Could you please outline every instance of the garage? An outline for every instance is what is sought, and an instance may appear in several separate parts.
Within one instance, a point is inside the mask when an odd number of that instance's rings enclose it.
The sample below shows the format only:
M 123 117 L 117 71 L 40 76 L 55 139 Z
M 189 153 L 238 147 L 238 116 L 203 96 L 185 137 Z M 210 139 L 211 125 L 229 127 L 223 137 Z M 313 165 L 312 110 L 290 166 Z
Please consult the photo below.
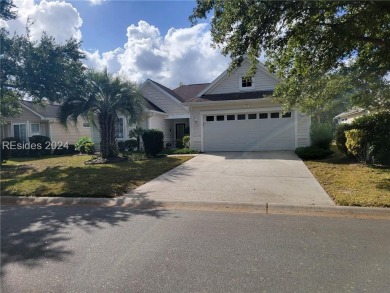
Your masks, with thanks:
M 203 149 L 205 152 L 224 151 L 257 151 L 280 150 L 295 150 L 295 130 L 294 115 L 290 112 L 284 113 L 280 110 L 269 111 L 265 110 L 259 110 L 251 112 L 243 112 L 209 113 L 203 113 Z

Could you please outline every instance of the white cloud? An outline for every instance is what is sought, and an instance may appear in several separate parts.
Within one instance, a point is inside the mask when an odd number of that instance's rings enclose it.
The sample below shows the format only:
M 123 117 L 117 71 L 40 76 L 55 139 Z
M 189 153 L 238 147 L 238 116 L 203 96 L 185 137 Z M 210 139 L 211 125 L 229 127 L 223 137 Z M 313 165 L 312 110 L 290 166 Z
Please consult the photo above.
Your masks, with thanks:
M 32 40 L 39 40 L 44 30 L 49 35 L 54 37 L 58 43 L 62 43 L 68 39 L 73 38 L 80 41 L 82 37 L 80 29 L 82 24 L 82 20 L 78 12 L 70 3 L 55 1 L 50 1 L 50 2 L 43 0 L 39 4 L 35 4 L 33 0 L 15 0 L 14 3 L 17 7 L 18 14 L 17 19 L 7 21 L 7 28 L 11 33 L 24 34 L 27 21 L 30 18 L 30 34 Z
M 152 25 L 144 21 L 140 21 L 137 25 L 132 25 L 127 28 L 127 41 L 123 48 L 119 48 L 113 51 L 101 54 L 97 51 L 87 53 L 87 65 L 100 69 L 106 67 L 111 72 L 126 76 L 131 80 L 138 82 L 142 82 L 149 78 L 157 81 L 169 87 L 173 88 L 178 86 L 181 81 L 185 84 L 195 83 L 210 82 L 227 68 L 229 60 L 220 54 L 219 50 L 211 48 L 211 37 L 207 24 L 199 24 L 189 28 L 183 28 L 179 29 L 171 28 L 165 36 L 161 36 L 159 29 Z
M 90 0 L 88 1 L 92 4 L 90 5 L 100 5 L 107 0 Z

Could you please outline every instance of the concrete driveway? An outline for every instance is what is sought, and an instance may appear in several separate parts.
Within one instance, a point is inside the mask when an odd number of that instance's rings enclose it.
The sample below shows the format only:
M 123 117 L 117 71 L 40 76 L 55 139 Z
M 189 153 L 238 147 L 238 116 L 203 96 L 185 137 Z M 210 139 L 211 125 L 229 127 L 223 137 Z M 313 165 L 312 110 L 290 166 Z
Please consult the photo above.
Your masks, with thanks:
M 258 204 L 270 203 L 294 205 L 335 205 L 304 164 L 293 152 L 285 151 L 276 151 L 274 152 L 228 152 L 201 154 L 172 170 L 147 183 L 130 193 L 128 197 L 147 199 L 157 201 L 191 201 L 214 202 L 228 202 Z

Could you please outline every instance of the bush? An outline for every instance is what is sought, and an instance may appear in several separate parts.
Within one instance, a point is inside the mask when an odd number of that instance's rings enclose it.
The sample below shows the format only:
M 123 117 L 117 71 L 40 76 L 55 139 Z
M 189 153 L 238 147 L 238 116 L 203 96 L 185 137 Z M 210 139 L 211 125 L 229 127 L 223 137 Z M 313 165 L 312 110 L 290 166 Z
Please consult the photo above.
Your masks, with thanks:
M 333 134 L 331 125 L 327 123 L 316 123 L 318 124 L 313 124 L 311 127 L 311 134 L 310 132 L 311 139 L 311 143 L 312 145 L 322 149 L 329 150 L 330 149 L 330 145 L 333 139 Z
M 34 135 L 29 138 L 29 140 L 31 148 L 29 151 L 29 155 L 35 157 L 39 157 L 43 155 L 50 155 L 51 153 L 51 141 L 49 137 L 40 135 Z M 33 145 L 37 146 L 35 147 L 37 148 L 32 148 Z
M 94 144 L 91 138 L 89 137 L 81 137 L 77 142 L 75 146 L 75 147 L 80 153 L 87 154 L 93 154 L 94 152 Z
M 175 146 L 177 149 L 181 149 L 184 148 L 184 145 L 182 140 L 180 139 L 179 139 L 175 141 Z
M 295 153 L 302 159 L 310 160 L 311 159 L 322 159 L 327 157 L 333 154 L 334 153 L 330 150 L 328 150 L 315 146 L 309 146 L 307 147 L 300 147 L 296 149 L 295 148 Z
M 135 139 L 129 139 L 131 140 L 126 140 L 125 143 L 125 148 L 129 151 L 134 151 L 135 148 L 139 149 L 138 148 L 138 141 Z
M 189 149 L 190 148 L 183 148 L 181 149 L 175 150 L 174 149 L 173 154 L 195 154 L 199 153 L 198 151 Z
M 354 127 L 350 124 L 343 123 L 338 125 L 335 132 L 335 139 L 336 145 L 339 150 L 346 155 L 348 155 L 348 150 L 346 146 L 346 140 L 345 131 L 347 131 L 353 129 Z
M 1 163 L 9 159 L 10 157 L 10 149 L 5 145 L 3 145 L 3 144 L 4 139 L 2 142 L 1 140 L 1 146 L 0 159 L 0 163 Z
M 345 131 L 346 141 L 346 147 L 349 153 L 356 157 L 360 162 L 366 163 L 368 159 L 367 154 L 368 156 L 368 144 L 366 139 L 367 137 L 365 131 L 358 129 L 350 129 L 352 130 Z
M 190 146 L 190 136 L 187 135 L 182 138 L 182 142 L 185 148 L 189 148 Z
M 342 124 L 338 126 L 335 136 L 337 145 L 340 150 L 346 154 L 348 154 L 348 150 L 346 146 L 346 141 L 345 132 L 352 129 L 362 130 L 365 136 L 365 140 L 368 145 L 370 158 L 368 159 L 375 163 L 379 163 L 385 165 L 390 165 L 390 111 L 383 111 L 377 113 L 364 116 L 357 118 L 350 124 Z
M 22 147 L 17 148 L 19 144 L 23 144 L 23 143 L 19 138 L 13 137 L 8 137 L 3 139 L 1 143 L 2 143 L 1 149 L 5 148 L 4 149 L 4 155 L 9 157 L 7 158 L 14 157 L 28 157 L 29 154 L 29 150 Z
M 159 130 L 155 129 L 148 129 L 150 130 L 145 130 L 142 136 L 142 139 L 144 143 L 144 146 L 145 152 L 148 157 L 153 156 L 151 157 L 156 157 L 163 149 L 163 132 Z
M 125 145 L 125 141 L 118 141 L 117 144 L 118 148 L 117 146 L 119 152 L 121 153 L 125 152 L 126 148 Z
M 377 113 L 360 117 L 353 121 L 352 125 L 354 129 L 359 129 L 364 131 L 366 136 L 366 140 L 370 147 L 370 154 L 374 163 L 379 163 L 385 165 L 390 165 L 390 111 L 383 111 Z

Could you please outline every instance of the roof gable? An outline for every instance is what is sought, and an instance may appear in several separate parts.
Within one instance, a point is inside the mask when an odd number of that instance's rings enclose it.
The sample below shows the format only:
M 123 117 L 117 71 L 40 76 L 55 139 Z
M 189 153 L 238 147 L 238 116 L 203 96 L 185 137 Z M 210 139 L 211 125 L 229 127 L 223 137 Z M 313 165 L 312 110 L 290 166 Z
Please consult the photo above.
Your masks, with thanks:
M 244 76 L 247 72 L 249 68 L 250 64 L 249 58 L 245 57 L 243 62 L 240 67 L 234 70 L 230 73 L 228 73 L 227 69 L 211 83 L 209 85 L 196 95 L 196 97 L 201 97 L 202 95 L 213 94 L 229 93 L 238 92 L 246 92 L 249 90 L 243 90 L 239 88 L 240 81 L 240 77 Z M 257 66 L 257 71 L 254 77 L 254 86 L 253 91 L 266 91 L 273 90 L 275 86 L 279 81 L 276 76 L 272 75 L 266 68 L 263 63 L 259 62 Z

